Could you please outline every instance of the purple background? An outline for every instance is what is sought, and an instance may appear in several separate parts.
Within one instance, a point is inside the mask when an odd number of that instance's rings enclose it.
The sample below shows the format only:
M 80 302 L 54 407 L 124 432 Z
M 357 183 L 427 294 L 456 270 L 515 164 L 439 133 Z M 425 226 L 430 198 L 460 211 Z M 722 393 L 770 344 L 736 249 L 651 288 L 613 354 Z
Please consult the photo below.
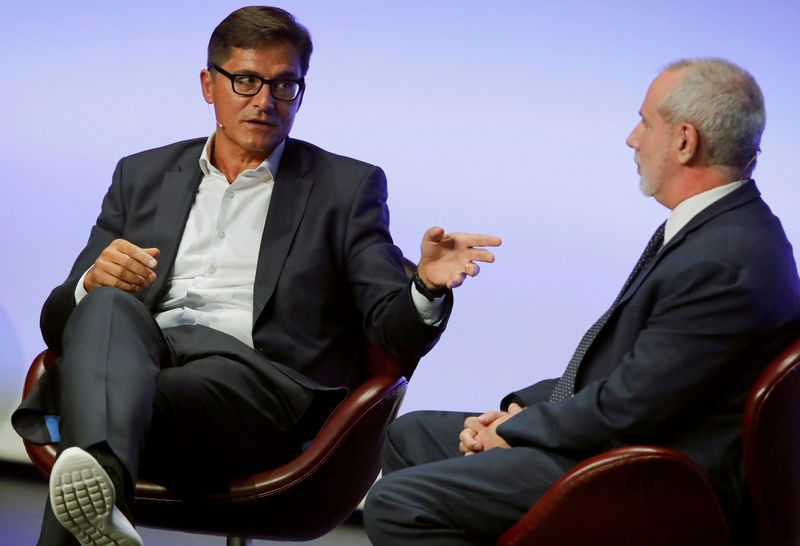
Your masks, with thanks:
M 799 189 L 795 163 L 800 147 L 800 6 L 796 2 L 684 1 L 658 3 L 497 1 L 318 2 L 279 2 L 310 28 L 315 43 L 306 95 L 292 134 L 336 152 L 381 165 L 389 177 L 392 228 L 397 244 L 415 261 L 422 232 L 433 224 L 450 230 L 494 233 L 505 239 L 496 262 L 457 291 L 455 311 L 447 333 L 414 375 L 402 412 L 425 408 L 491 410 L 508 390 L 560 374 L 581 334 L 608 307 L 654 228 L 669 214 L 665 208 L 640 195 L 632 151 L 624 145 L 648 85 L 664 64 L 679 57 L 724 56 L 753 72 L 766 96 L 768 123 L 755 176 L 765 197 L 781 219 L 795 247 L 800 246 Z M 0 42 L 5 53 L 0 76 L 0 233 L 4 258 L 0 270 L 0 458 L 26 460 L 20 443 L 7 421 L 17 402 L 27 365 L 43 347 L 38 328 L 39 307 L 53 286 L 61 282 L 87 237 L 117 160 L 123 155 L 211 132 L 214 120 L 200 93 L 199 77 L 210 32 L 217 23 L 240 4 L 226 1 L 108 2 L 90 1 L 61 4 L 34 0 L 0 8 Z

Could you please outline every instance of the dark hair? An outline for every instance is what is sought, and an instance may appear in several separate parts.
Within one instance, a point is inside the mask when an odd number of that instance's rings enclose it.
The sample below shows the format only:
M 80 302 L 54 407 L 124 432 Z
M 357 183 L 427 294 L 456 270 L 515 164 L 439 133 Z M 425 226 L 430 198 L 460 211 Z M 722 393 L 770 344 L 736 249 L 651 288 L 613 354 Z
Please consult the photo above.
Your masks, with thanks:
M 284 42 L 295 47 L 300 56 L 302 76 L 306 76 L 313 47 L 310 34 L 307 29 L 296 20 L 292 14 L 280 8 L 263 6 L 249 6 L 235 10 L 216 27 L 211 36 L 208 47 L 208 67 L 213 64 L 222 65 L 231 57 L 233 48 L 256 49 L 273 43 Z

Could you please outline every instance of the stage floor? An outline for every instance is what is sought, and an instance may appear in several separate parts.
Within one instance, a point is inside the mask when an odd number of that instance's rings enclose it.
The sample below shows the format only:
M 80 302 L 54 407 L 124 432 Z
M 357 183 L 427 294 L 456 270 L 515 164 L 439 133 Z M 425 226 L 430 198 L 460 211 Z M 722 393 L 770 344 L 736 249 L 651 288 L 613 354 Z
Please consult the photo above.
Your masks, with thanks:
M 0 543 L 9 546 L 30 546 L 36 544 L 41 520 L 42 508 L 47 496 L 47 485 L 44 479 L 36 474 L 34 468 L 23 465 L 2 463 L 0 467 Z M 145 546 L 213 546 L 221 546 L 225 544 L 225 537 L 176 532 L 144 527 L 137 527 Z M 350 546 L 370 545 L 357 516 L 325 536 L 305 544 L 321 545 Z M 272 544 L 287 544 L 272 541 L 252 540 L 253 546 Z

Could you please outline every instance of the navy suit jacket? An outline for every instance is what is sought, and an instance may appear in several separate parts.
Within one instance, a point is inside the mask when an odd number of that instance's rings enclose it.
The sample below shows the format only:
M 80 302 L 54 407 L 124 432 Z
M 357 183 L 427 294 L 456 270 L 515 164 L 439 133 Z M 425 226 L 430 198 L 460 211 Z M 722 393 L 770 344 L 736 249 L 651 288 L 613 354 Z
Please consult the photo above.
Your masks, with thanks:
M 448 294 L 445 318 L 437 327 L 425 325 L 414 307 L 400 252 L 390 237 L 385 174 L 376 166 L 333 154 L 300 140 L 287 139 L 277 174 L 261 242 L 254 288 L 253 338 L 255 350 L 292 380 L 316 391 L 333 389 L 343 397 L 343 390 L 364 380 L 364 337 L 397 356 L 407 366 L 406 373 L 409 377 L 418 359 L 433 347 L 446 323 L 453 297 Z M 54 289 L 42 309 L 41 328 L 48 347 L 60 352 L 62 330 L 74 307 L 74 290 L 80 277 L 113 239 L 124 238 L 144 248 L 155 247 L 161 249 L 156 282 L 136 296 L 153 312 L 164 294 L 180 241 L 202 175 L 198 161 L 206 138 L 172 144 L 126 157 L 119 162 L 88 241 L 64 283 Z M 53 412 L 51 388 L 36 388 L 21 406 L 39 414 Z M 34 442 L 48 439 L 42 418 L 15 423 L 21 435 Z
M 762 200 L 752 180 L 698 214 L 664 246 L 650 266 L 635 279 L 585 355 L 578 372 L 575 395 L 559 403 L 547 402 L 556 380 L 546 380 L 510 395 L 504 401 L 505 406 L 517 396 L 528 408 L 498 427 L 498 433 L 512 446 L 533 446 L 583 459 L 610 448 L 628 444 L 651 444 L 668 446 L 688 454 L 705 469 L 726 504 L 740 501 L 745 478 L 740 459 L 741 418 L 747 393 L 779 347 L 784 326 L 800 316 L 800 284 L 792 252 L 779 221 Z

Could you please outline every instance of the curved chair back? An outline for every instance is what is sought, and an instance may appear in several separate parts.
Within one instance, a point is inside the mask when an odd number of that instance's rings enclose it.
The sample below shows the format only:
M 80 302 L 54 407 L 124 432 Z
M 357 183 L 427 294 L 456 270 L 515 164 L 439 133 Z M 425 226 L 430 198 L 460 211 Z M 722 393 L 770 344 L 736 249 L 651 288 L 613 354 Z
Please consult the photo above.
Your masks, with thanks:
M 800 543 L 800 339 L 799 338 L 779 355 L 762 374 L 751 392 L 745 408 L 742 434 L 744 459 L 750 490 L 751 499 L 757 520 L 758 544 L 764 546 L 795 545 Z
M 303 453 L 283 466 L 232 480 L 228 493 L 185 498 L 173 494 L 162 486 L 140 479 L 136 485 L 133 510 L 138 524 L 195 532 L 285 540 L 309 540 L 325 534 L 349 517 L 375 480 L 379 470 L 379 454 L 388 425 L 395 418 L 407 386 L 407 381 L 399 372 L 405 367 L 394 357 L 368 344 L 367 349 L 367 368 L 371 377 L 351 393 L 336 410 L 317 436 Z M 48 476 L 55 460 L 56 445 L 35 445 L 25 442 L 25 447 L 34 465 Z M 35 358 L 26 377 L 23 399 L 57 355 L 48 349 Z
M 715 494 L 702 470 L 685 455 L 667 448 L 650 446 L 628 446 L 599 454 L 572 469 L 550 488 L 525 516 L 499 538 L 498 545 L 554 545 L 617 544 L 654 546 L 664 544 L 730 545 L 731 535 Z M 742 447 L 751 500 L 757 520 L 758 546 L 795 546 L 800 544 L 800 436 L 797 431 L 800 420 L 800 338 L 796 338 L 762 373 L 748 395 L 742 422 Z M 615 525 L 621 515 L 625 516 L 623 524 Z
M 626 446 L 602 453 L 583 462 L 562 476 L 518 522 L 501 536 L 497 546 L 579 546 L 591 544 L 637 546 L 671 546 L 675 545 L 730 546 L 731 538 L 714 492 L 701 469 L 684 454 L 664 447 L 648 446 Z
M 228 535 L 230 543 L 246 543 L 242 537 L 256 537 L 279 540 L 309 540 L 325 534 L 349 517 L 367 493 L 379 472 L 379 457 L 387 427 L 396 416 L 407 387 L 407 379 L 415 369 L 417 362 L 404 362 L 367 342 L 365 348 L 366 381 L 353 391 L 335 411 L 309 446 L 295 459 L 280 467 L 233 479 L 228 493 L 185 498 L 173 494 L 162 486 L 139 479 L 136 484 L 133 510 L 137 523 L 186 531 Z M 25 442 L 25 447 L 32 462 L 44 475 L 49 476 L 56 457 L 56 445 L 35 445 Z M 47 349 L 35 358 L 26 377 L 23 393 L 23 399 L 58 355 Z M 403 267 L 409 277 L 416 271 L 416 264 L 403 257 Z

